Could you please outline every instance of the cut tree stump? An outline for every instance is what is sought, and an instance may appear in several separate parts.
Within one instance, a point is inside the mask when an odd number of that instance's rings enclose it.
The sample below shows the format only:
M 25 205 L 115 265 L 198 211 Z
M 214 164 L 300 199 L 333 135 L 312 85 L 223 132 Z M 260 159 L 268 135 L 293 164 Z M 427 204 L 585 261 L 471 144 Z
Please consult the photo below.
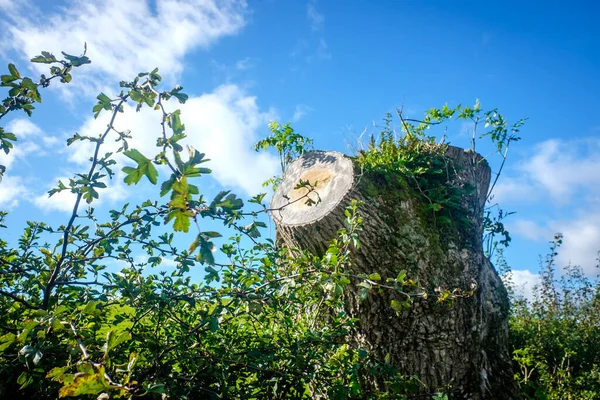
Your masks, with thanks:
M 427 386 L 430 392 L 451 383 L 451 399 L 519 399 L 513 377 L 508 347 L 508 297 L 504 285 L 483 250 L 483 209 L 490 180 L 490 167 L 477 153 L 450 146 L 446 152 L 449 168 L 455 168 L 459 184 L 472 186 L 471 194 L 462 196 L 465 212 L 470 223 L 467 229 L 439 229 L 431 215 L 424 215 L 421 207 L 426 199 L 411 187 L 401 175 L 393 172 L 361 171 L 354 160 L 340 153 L 317 151 L 305 153 L 288 167 L 271 203 L 272 215 L 277 227 L 278 242 L 285 247 L 307 250 L 318 256 L 323 255 L 338 229 L 344 226 L 344 211 L 353 199 L 361 201 L 359 213 L 363 218 L 363 231 L 359 233 L 360 249 L 353 250 L 350 268 L 354 274 L 379 272 L 382 279 L 395 278 L 401 270 L 408 270 L 407 278 L 415 280 L 429 292 L 441 288 L 469 290 L 474 282 L 478 286 L 473 297 L 456 299 L 453 304 L 437 303 L 435 298 L 415 300 L 411 307 L 399 315 L 390 307 L 391 299 L 406 300 L 399 293 L 371 291 L 365 300 L 360 300 L 355 282 L 344 290 L 346 311 L 360 322 L 353 338 L 361 346 L 382 360 L 389 354 L 389 362 L 407 376 L 418 376 Z M 307 195 L 319 203 L 310 207 L 306 203 L 307 188 L 295 189 L 301 180 L 316 184 L 314 191 Z M 382 390 L 385 383 L 375 381 L 371 384 Z

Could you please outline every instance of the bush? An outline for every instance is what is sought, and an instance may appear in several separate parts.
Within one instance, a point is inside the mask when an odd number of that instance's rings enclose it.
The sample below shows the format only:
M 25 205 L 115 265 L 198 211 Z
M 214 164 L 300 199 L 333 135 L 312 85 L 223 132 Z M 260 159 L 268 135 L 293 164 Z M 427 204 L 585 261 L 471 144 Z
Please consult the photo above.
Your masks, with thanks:
M 561 235 L 557 235 L 551 243 L 550 252 L 542 265 L 541 282 L 534 290 L 534 300 L 530 302 L 523 298 L 513 294 L 510 324 L 510 337 L 515 367 L 515 377 L 520 386 L 525 399 L 600 399 L 600 282 L 586 278 L 580 267 L 568 265 L 559 279 L 555 277 L 555 259 L 562 240 Z

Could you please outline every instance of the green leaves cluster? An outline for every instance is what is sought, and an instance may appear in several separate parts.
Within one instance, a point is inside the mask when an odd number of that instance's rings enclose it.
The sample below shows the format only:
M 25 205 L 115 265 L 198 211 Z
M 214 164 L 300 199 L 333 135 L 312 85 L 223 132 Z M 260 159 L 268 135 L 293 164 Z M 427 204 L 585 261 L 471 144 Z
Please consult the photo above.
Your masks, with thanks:
M 349 285 L 359 285 L 363 297 L 390 289 L 403 298 L 389 305 L 399 313 L 410 306 L 413 297 L 427 297 L 426 293 L 402 271 L 395 277 L 351 273 L 350 254 L 360 247 L 361 219 L 356 201 L 346 211 L 346 221 L 322 258 L 296 249 L 281 249 L 273 240 L 260 238 L 266 226 L 263 216 L 268 210 L 264 193 L 249 199 L 249 206 L 228 190 L 206 200 L 198 182 L 209 172 L 204 154 L 189 146 L 184 153 L 185 128 L 179 110 L 169 111 L 167 105 L 188 100 L 181 87 L 159 91 L 161 77 L 156 69 L 120 83 L 121 92 L 114 96 L 100 94 L 91 112 L 97 118 L 105 115 L 109 120 L 106 130 L 94 136 L 75 135 L 66 142 L 73 146 L 82 141 L 94 144 L 88 170 L 51 189 L 50 195 L 67 190 L 77 195 L 68 223 L 56 226 L 42 222 L 29 221 L 15 246 L 0 238 L 0 397 L 48 399 L 78 397 L 96 399 L 119 398 L 354 398 L 406 398 L 424 389 L 415 378 L 402 376 L 388 359 L 380 360 L 350 338 L 356 322 L 345 313 L 343 295 Z M 97 215 L 93 207 L 82 208 L 83 201 L 93 205 L 119 166 L 118 153 L 125 155 L 124 180 L 128 185 L 140 185 L 146 182 L 159 187 L 159 199 L 111 210 L 107 218 Z M 116 131 L 113 121 L 133 102 L 138 112 L 145 106 L 162 114 L 154 155 L 130 148 L 131 131 Z M 271 136 L 258 144 L 259 149 L 274 146 L 280 154 L 283 169 L 312 142 L 294 132 L 289 125 L 270 124 Z M 90 62 L 86 57 L 68 56 L 52 74 L 69 82 L 71 68 Z M 101 151 L 104 143 L 113 138 L 121 146 L 114 153 Z M 192 281 L 189 270 L 205 267 L 203 280 Z M 57 63 L 51 53 L 43 52 L 34 62 Z M 9 83 L 23 81 L 11 66 Z M 206 225 L 216 221 L 224 225 L 219 233 Z M 386 388 L 374 388 L 373 377 L 388 384 Z M 5 135 L 3 144 L 9 151 L 13 136 Z M 22 97 L 33 93 L 26 82 Z M 190 239 L 179 236 L 196 228 Z M 0 228 L 6 215 L 0 212 Z
M 442 121 L 452 116 L 454 112 L 445 107 L 440 110 L 432 109 L 427 112 L 423 121 L 416 126 L 412 125 L 399 113 L 402 123 L 402 134 L 398 135 L 394 129 L 392 115 L 387 113 L 385 120 L 385 125 L 377 137 L 371 134 L 368 149 L 359 151 L 357 161 L 366 171 L 378 171 L 390 176 L 396 176 L 402 185 L 408 185 L 412 192 L 419 193 L 424 215 L 433 216 L 433 220 L 441 226 L 450 226 L 454 224 L 465 226 L 469 224 L 463 204 L 463 197 L 470 189 L 456 179 L 456 169 L 451 160 L 445 157 L 446 145 L 436 142 L 435 137 L 425 135 L 425 132 L 433 122 Z
M 512 286 L 510 270 L 507 272 L 508 284 L 512 294 L 512 314 L 510 320 L 510 337 L 513 354 L 515 377 L 520 386 L 524 399 L 600 399 L 600 332 L 597 325 L 600 320 L 600 282 L 586 277 L 581 267 L 570 265 L 566 266 L 561 277 L 557 279 L 555 261 L 563 237 L 558 233 L 550 244 L 550 251 L 541 267 L 541 283 L 533 289 L 534 296 L 533 300 L 528 300 L 516 294 Z
M 478 99 L 473 106 L 458 105 L 452 108 L 446 105 L 440 108 L 430 108 L 421 120 L 406 118 L 401 109 L 397 109 L 399 120 L 399 132 L 394 126 L 392 115 L 388 113 L 384 120 L 384 127 L 378 135 L 371 135 L 367 149 L 358 151 L 358 161 L 365 169 L 401 175 L 401 180 L 415 191 L 421 194 L 424 211 L 434 216 L 434 221 L 442 227 L 457 226 L 465 230 L 470 224 L 464 198 L 475 189 L 456 177 L 461 168 L 445 155 L 447 148 L 445 131 L 440 140 L 428 133 L 431 129 L 452 119 L 472 123 L 472 132 L 471 149 L 474 155 L 477 138 L 489 138 L 501 158 L 501 163 L 485 199 L 490 200 L 495 186 L 501 174 L 506 161 L 510 144 L 520 140 L 520 130 L 526 120 L 522 119 L 510 125 L 497 109 L 483 111 Z M 493 236 L 503 234 L 502 245 L 508 245 L 510 238 L 500 222 L 495 220 L 487 212 L 484 227 L 490 240 L 488 247 L 493 246 Z M 484 131 L 480 132 L 482 124 Z M 511 214 L 506 212 L 504 217 Z
M 255 151 L 266 150 L 273 148 L 277 151 L 280 161 L 281 173 L 284 174 L 287 167 L 293 160 L 312 148 L 313 140 L 303 136 L 295 132 L 290 123 L 282 125 L 272 120 L 269 124 L 269 129 L 271 133 L 269 136 L 257 142 L 254 146 Z M 262 186 L 267 186 L 271 185 L 274 190 L 281 182 L 282 178 L 276 176 L 266 181 Z
M 40 87 L 48 87 L 53 79 L 59 78 L 62 83 L 66 83 L 70 82 L 72 78 L 70 73 L 73 67 L 77 67 L 92 62 L 84 55 L 78 57 L 63 53 L 64 59 L 59 61 L 55 56 L 45 50 L 42 54 L 31 59 L 31 61 L 36 63 L 55 64 L 50 69 L 50 77 L 42 74 L 39 81 L 35 82 L 32 78 L 26 77 L 22 77 L 16 66 L 12 63 L 8 65 L 8 74 L 0 75 L 0 87 L 4 87 L 9 88 L 8 95 L 0 104 L 0 120 L 10 112 L 19 110 L 23 110 L 28 116 L 32 115 L 35 103 L 41 103 L 42 99 L 39 90 Z M 7 132 L 0 126 L 0 149 L 7 155 L 13 148 L 17 138 L 13 133 Z M 5 165 L 0 165 L 0 182 L 6 170 Z

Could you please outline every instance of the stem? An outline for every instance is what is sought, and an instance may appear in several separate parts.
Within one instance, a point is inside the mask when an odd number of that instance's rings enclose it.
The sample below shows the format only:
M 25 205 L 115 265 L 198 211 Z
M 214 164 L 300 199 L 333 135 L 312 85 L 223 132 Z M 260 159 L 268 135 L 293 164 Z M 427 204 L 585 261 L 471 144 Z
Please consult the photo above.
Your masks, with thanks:
M 71 216 L 63 234 L 63 242 L 61 250 L 61 255 L 52 273 L 44 290 L 42 306 L 43 309 L 47 309 L 48 307 L 51 294 L 57 279 L 62 270 L 66 257 L 69 240 L 70 231 L 77 216 L 79 207 L 83 195 L 80 191 L 77 195 Z M 107 128 L 101 137 L 96 143 L 95 151 L 90 169 L 87 176 L 88 181 L 90 180 L 95 170 L 98 163 L 98 156 L 100 148 L 109 132 L 113 129 L 113 125 L 117 115 L 121 107 L 126 101 L 129 95 L 124 95 L 119 102 L 114 108 L 110 121 Z

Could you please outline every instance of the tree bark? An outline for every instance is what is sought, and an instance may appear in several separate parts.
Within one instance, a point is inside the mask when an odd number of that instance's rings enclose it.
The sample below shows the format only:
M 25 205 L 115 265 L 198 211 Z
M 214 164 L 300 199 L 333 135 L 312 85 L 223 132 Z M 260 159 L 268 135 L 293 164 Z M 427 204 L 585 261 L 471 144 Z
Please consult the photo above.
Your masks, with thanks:
M 316 151 L 305 154 L 289 166 L 271 204 L 272 209 L 278 209 L 292 201 L 291 205 L 272 213 L 276 224 L 278 240 L 283 246 L 308 250 L 316 255 L 323 255 L 338 229 L 344 226 L 344 209 L 354 199 L 362 202 L 359 212 L 363 218 L 363 230 L 359 236 L 361 247 L 352 253 L 351 268 L 353 273 L 379 273 L 383 280 L 396 277 L 401 270 L 407 270 L 409 277 L 431 292 L 436 288 L 461 289 L 468 290 L 474 282 L 478 288 L 472 297 L 458 299 L 451 304 L 437 303 L 435 299 L 419 299 L 399 316 L 389 305 L 392 299 L 404 300 L 401 294 L 388 291 L 371 293 L 362 302 L 354 285 L 344 294 L 348 313 L 360 321 L 354 338 L 358 344 L 382 360 L 389 354 L 389 362 L 406 375 L 419 377 L 431 391 L 449 384 L 452 399 L 519 399 L 512 372 L 508 346 L 508 297 L 505 287 L 488 258 L 484 256 L 482 242 L 484 205 L 490 180 L 490 170 L 486 161 L 478 154 L 451 146 L 446 151 L 448 166 L 456 171 L 456 183 L 474 189 L 462 199 L 469 228 L 461 228 L 457 222 L 450 230 L 438 227 L 431 215 L 424 215 L 421 205 L 428 200 L 408 183 L 406 178 L 392 172 L 362 172 L 352 159 L 339 153 Z M 300 180 L 317 182 L 312 198 L 322 200 L 317 205 L 307 206 L 303 200 L 295 201 L 305 195 L 308 189 L 296 189 Z M 383 382 L 372 382 L 376 386 L 383 387 Z

